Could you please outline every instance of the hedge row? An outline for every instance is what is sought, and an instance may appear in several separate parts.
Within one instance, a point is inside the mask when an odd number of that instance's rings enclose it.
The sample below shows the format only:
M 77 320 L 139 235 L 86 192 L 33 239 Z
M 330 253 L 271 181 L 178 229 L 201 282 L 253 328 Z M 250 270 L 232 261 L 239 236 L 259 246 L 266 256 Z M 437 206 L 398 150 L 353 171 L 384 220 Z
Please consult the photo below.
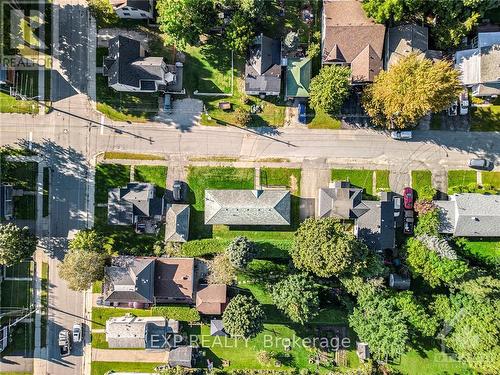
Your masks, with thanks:
M 162 316 L 168 319 L 172 319 L 180 321 L 194 322 L 200 320 L 200 314 L 195 308 L 191 308 L 186 306 L 157 306 L 152 308 L 152 316 Z

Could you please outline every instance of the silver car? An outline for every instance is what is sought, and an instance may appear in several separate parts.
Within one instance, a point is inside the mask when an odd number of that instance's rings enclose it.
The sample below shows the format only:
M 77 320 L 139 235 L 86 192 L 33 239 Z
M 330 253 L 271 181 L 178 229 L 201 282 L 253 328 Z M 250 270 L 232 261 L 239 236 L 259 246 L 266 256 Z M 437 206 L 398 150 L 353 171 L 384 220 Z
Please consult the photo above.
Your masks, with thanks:
M 470 159 L 469 162 L 468 166 L 471 168 L 485 170 L 489 170 L 493 169 L 493 164 L 491 161 L 484 159 Z

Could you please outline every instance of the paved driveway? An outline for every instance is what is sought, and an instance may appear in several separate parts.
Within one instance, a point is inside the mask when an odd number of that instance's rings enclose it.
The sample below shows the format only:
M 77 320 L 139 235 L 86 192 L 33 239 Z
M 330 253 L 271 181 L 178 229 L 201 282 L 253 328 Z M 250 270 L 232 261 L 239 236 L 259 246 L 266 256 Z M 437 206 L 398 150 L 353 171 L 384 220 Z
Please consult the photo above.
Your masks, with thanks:
M 172 105 L 173 109 L 171 114 L 167 114 L 161 111 L 159 113 L 155 120 L 172 126 L 182 131 L 187 131 L 191 128 L 199 123 L 203 109 L 203 102 L 198 99 L 185 98 L 187 99 L 175 99 Z

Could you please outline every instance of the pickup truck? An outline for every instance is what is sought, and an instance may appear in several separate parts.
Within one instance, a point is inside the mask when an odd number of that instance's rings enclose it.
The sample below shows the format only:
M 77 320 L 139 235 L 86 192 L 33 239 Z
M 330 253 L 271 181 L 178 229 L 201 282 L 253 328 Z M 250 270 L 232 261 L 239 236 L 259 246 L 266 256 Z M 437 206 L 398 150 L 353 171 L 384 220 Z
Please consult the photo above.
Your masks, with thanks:
M 58 344 L 60 349 L 60 353 L 61 357 L 69 356 L 71 349 L 70 334 L 69 330 L 62 329 L 59 333 L 58 340 Z

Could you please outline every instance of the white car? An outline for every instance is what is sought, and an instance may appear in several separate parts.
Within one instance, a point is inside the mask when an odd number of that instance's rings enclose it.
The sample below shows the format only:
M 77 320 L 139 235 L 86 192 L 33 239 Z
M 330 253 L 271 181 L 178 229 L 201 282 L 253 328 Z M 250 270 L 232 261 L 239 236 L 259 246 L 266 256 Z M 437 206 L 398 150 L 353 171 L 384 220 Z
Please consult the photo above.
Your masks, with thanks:
M 394 207 L 394 217 L 399 217 L 401 208 L 401 197 L 393 197 Z
M 412 131 L 392 131 L 390 134 L 390 135 L 392 139 L 401 140 L 412 139 Z
M 82 324 L 80 323 L 74 323 L 72 331 L 73 337 L 73 342 L 77 343 L 82 341 Z

